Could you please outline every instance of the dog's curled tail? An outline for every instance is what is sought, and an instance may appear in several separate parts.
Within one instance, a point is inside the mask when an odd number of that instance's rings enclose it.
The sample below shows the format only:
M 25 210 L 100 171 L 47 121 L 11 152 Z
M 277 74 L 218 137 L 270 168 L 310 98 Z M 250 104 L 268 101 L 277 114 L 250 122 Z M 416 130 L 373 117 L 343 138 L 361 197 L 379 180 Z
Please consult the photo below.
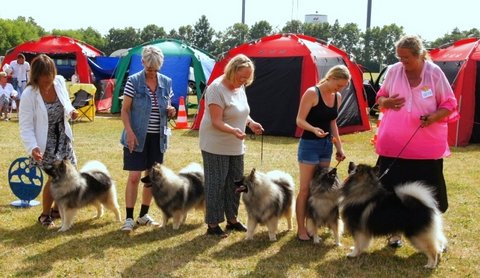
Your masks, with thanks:
M 202 173 L 204 172 L 202 166 L 198 163 L 193 162 L 191 163 L 179 171 L 179 173 Z
M 404 184 L 395 188 L 395 191 L 398 197 L 403 201 L 405 201 L 406 197 L 412 197 L 419 200 L 421 202 L 426 206 L 436 211 L 437 210 L 437 203 L 433 196 L 433 192 L 426 184 L 416 181 L 418 182 L 413 182 Z
M 274 181 L 280 184 L 282 184 L 286 186 L 288 188 L 293 190 L 295 187 L 295 183 L 293 177 L 289 174 L 283 171 L 277 170 L 272 170 L 267 173 L 267 177 L 268 176 Z
M 109 172 L 107 168 L 102 162 L 96 160 L 92 160 L 87 162 L 86 162 L 81 169 L 80 172 L 83 173 L 94 171 L 99 171 L 104 173 L 110 176 Z

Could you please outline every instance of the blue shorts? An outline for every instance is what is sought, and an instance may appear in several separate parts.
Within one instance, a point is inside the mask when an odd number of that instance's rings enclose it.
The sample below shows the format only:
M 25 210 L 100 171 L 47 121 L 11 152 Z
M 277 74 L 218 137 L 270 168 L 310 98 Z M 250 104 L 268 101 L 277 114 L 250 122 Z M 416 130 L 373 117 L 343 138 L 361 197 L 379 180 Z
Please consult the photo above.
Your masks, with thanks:
M 156 133 L 147 133 L 144 148 L 142 152 L 136 152 L 134 151 L 130 153 L 129 149 L 125 147 L 123 149 L 123 155 L 124 165 L 123 170 L 134 171 L 143 171 L 151 168 L 155 162 L 163 163 L 163 153 L 160 152 L 160 134 Z
M 297 159 L 298 157 L 298 162 L 306 164 L 318 164 L 321 162 L 330 162 L 331 160 L 333 149 L 333 144 L 330 136 L 325 138 L 312 140 L 308 139 L 300 139 L 298 148 L 298 152 Z

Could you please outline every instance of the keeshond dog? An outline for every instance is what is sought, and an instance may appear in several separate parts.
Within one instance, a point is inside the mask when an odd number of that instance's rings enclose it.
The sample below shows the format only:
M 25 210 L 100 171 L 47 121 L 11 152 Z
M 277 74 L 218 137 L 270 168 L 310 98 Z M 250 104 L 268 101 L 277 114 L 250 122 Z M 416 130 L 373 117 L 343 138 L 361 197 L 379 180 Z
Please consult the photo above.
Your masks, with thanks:
M 291 175 L 282 171 L 276 170 L 265 173 L 253 169 L 250 174 L 246 176 L 240 181 L 236 182 L 237 187 L 237 192 L 243 192 L 242 200 L 246 208 L 248 218 L 247 221 L 247 231 L 246 240 L 252 240 L 257 224 L 267 225 L 270 241 L 276 241 L 276 236 L 279 220 L 282 216 L 286 218 L 288 223 L 288 229 L 290 230 L 292 226 L 293 197 L 295 184 Z
M 349 175 L 344 183 L 343 190 L 343 199 L 341 203 L 341 216 L 354 240 L 354 246 L 351 252 L 346 256 L 355 257 L 362 253 L 369 245 L 373 237 L 399 233 L 403 233 L 414 246 L 429 258 L 425 268 L 435 268 L 443 251 L 446 247 L 447 241 L 443 233 L 441 212 L 437 209 L 437 205 L 429 187 L 420 182 L 412 182 L 397 186 L 394 192 L 387 191 L 379 181 L 377 168 L 363 164 L 357 165 L 351 162 L 349 166 Z
M 90 161 L 85 164 L 79 172 L 69 159 L 59 160 L 53 163 L 52 167 L 46 168 L 45 171 L 52 179 L 50 190 L 54 200 L 58 207 L 62 222 L 61 228 L 57 231 L 61 232 L 66 231 L 71 228 L 75 215 L 79 209 L 88 205 L 92 205 L 96 207 L 97 211 L 97 218 L 101 217 L 104 211 L 103 206 L 104 206 L 113 212 L 117 221 L 121 221 L 121 217 L 117 197 L 115 185 L 105 165 L 98 161 Z
M 149 171 L 148 176 L 142 178 L 142 182 L 151 184 L 152 188 L 152 194 L 155 202 L 162 212 L 163 218 L 162 227 L 166 226 L 170 218 L 173 218 L 173 229 L 179 229 L 180 225 L 184 223 L 186 219 L 188 211 L 194 208 L 198 209 L 205 210 L 204 181 L 204 172 L 202 166 L 197 163 L 191 163 L 177 174 L 162 164 L 156 163 Z
M 313 240 L 316 244 L 320 243 L 321 239 L 318 234 L 318 229 L 323 226 L 330 228 L 335 238 L 335 244 L 341 247 L 340 238 L 343 232 L 343 223 L 340 217 L 339 204 L 342 192 L 341 189 L 341 183 L 337 175 L 337 168 L 323 168 L 317 165 L 315 169 L 314 175 L 309 187 L 309 197 L 307 201 L 307 230 L 310 235 L 313 235 Z

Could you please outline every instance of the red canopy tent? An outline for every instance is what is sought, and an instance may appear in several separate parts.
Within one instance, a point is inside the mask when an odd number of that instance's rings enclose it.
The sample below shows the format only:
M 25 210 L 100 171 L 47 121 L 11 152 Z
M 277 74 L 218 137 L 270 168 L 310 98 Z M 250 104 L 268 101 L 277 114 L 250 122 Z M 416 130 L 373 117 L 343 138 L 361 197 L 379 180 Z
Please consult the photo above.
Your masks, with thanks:
M 60 74 L 62 67 L 71 68 L 68 75 L 63 77 L 69 80 L 71 76 L 76 68 L 81 83 L 92 83 L 91 77 L 91 73 L 87 58 L 90 57 L 103 56 L 104 53 L 94 47 L 75 39 L 63 36 L 45 36 L 36 41 L 29 41 L 19 45 L 8 51 L 2 65 L 10 62 L 16 59 L 18 54 L 23 53 L 26 57 L 26 59 L 29 63 L 37 54 L 46 54 L 54 59 Z
M 312 37 L 296 34 L 277 34 L 262 38 L 256 41 L 243 44 L 227 52 L 221 60 L 216 63 L 208 82 L 209 85 L 214 79 L 223 74 L 224 67 L 231 58 L 238 54 L 244 54 L 253 60 L 256 67 L 254 81 L 246 90 L 252 118 L 261 123 L 267 135 L 293 136 L 297 137 L 301 136 L 302 130 L 296 127 L 296 117 L 301 96 L 307 88 L 317 83 L 333 65 L 343 64 L 348 67 L 352 75 L 352 81 L 350 86 L 341 92 L 343 101 L 337 123 L 342 134 L 360 131 L 370 130 L 370 126 L 367 114 L 366 103 L 363 93 L 363 77 L 357 65 L 351 62 L 346 53 L 332 45 L 326 44 Z M 198 129 L 203 115 L 204 103 L 202 98 L 199 107 L 199 111 L 192 127 L 194 129 Z
M 442 68 L 453 89 L 458 102 L 458 108 L 460 116 L 459 120 L 453 123 L 449 124 L 449 144 L 455 146 L 464 146 L 470 143 L 480 143 L 480 102 L 475 101 L 480 97 L 480 42 L 477 38 L 462 39 L 449 46 L 444 48 L 437 48 L 430 51 L 430 55 L 433 61 Z

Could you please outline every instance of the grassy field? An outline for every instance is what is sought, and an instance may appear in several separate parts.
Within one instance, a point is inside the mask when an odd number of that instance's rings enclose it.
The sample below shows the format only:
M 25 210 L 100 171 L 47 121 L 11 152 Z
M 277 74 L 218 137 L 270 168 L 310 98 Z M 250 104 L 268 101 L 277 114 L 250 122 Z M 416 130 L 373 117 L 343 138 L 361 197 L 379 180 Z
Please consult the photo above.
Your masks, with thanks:
M 165 228 L 140 227 L 128 236 L 119 230 L 121 223 L 115 222 L 112 212 L 108 212 L 100 219 L 93 219 L 95 211 L 91 208 L 82 209 L 71 230 L 65 233 L 57 233 L 55 229 L 46 230 L 36 222 L 41 210 L 39 206 L 28 208 L 15 208 L 9 204 L 17 199 L 10 190 L 7 175 L 10 163 L 18 157 L 26 156 L 18 134 L 18 123 L 14 121 L 0 123 L 0 214 L 2 222 L 0 226 L 0 276 L 5 277 L 480 277 L 479 259 L 480 237 L 478 232 L 479 210 L 479 167 L 480 145 L 473 145 L 463 148 L 454 148 L 452 156 L 445 160 L 445 173 L 449 192 L 450 209 L 444 214 L 445 233 L 449 241 L 449 250 L 443 257 L 438 268 L 434 270 L 425 270 L 426 257 L 414 249 L 409 243 L 397 250 L 385 247 L 385 238 L 376 239 L 366 254 L 354 259 L 347 259 L 345 255 L 352 243 L 351 236 L 345 235 L 343 239 L 344 247 L 335 247 L 332 236 L 325 230 L 320 232 L 325 241 L 318 245 L 308 242 L 300 242 L 295 239 L 295 229 L 288 232 L 285 220 L 280 223 L 278 241 L 270 243 L 265 227 L 259 227 L 253 241 L 244 241 L 244 234 L 234 233 L 227 238 L 221 240 L 205 235 L 206 229 L 201 211 L 190 214 L 185 225 L 177 231 L 173 230 L 171 224 Z M 124 215 L 124 196 L 126 173 L 122 169 L 122 153 L 119 138 L 123 125 L 118 117 L 97 117 L 93 123 L 82 122 L 73 124 L 75 139 L 74 145 L 80 165 L 91 159 L 101 160 L 108 166 L 117 184 L 121 209 Z M 265 136 L 262 146 L 260 137 L 247 139 L 246 172 L 254 167 L 262 171 L 280 169 L 290 173 L 298 183 L 298 169 L 296 159 L 297 139 Z M 176 171 L 193 161 L 201 163 L 197 131 L 187 130 L 174 130 L 170 146 L 165 158 L 165 165 Z M 374 131 L 341 136 L 348 160 L 352 161 L 373 164 L 376 158 L 370 141 Z M 339 164 L 340 177 L 345 177 L 348 162 Z M 160 221 L 160 211 L 152 203 L 151 215 Z M 240 208 L 240 220 L 247 221 L 243 204 Z M 135 215 L 140 210 L 137 205 Z

